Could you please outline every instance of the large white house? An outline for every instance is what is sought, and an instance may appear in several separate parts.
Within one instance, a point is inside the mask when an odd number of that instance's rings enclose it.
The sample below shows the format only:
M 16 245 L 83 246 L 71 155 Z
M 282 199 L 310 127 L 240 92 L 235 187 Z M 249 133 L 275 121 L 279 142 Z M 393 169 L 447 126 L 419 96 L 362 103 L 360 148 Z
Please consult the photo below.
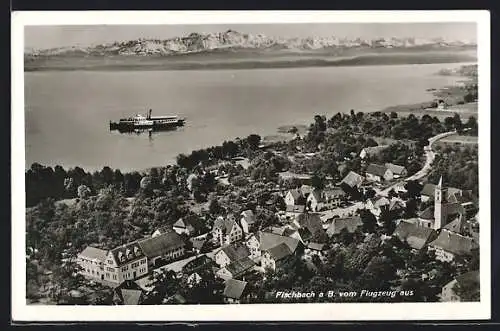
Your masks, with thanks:
M 77 257 L 77 264 L 82 268 L 80 272 L 82 275 L 88 278 L 94 278 L 98 280 L 104 280 L 105 276 L 104 269 L 104 262 L 107 255 L 107 251 L 97 248 L 91 246 L 87 246 Z

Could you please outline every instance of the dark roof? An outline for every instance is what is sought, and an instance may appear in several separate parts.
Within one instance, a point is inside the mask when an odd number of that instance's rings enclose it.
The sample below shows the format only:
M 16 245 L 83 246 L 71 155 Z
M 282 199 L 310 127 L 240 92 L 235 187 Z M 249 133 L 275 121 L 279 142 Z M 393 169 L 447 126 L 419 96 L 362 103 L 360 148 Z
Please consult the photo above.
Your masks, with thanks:
M 436 184 L 435 186 L 435 184 L 427 183 L 426 183 L 422 189 L 421 194 L 422 195 L 428 196 L 430 197 L 434 197 L 435 191 Z
M 228 279 L 225 283 L 225 288 L 223 293 L 225 297 L 227 297 L 235 299 L 240 299 L 247 284 L 247 282 L 234 279 Z
M 317 189 L 313 189 L 308 197 L 308 199 L 312 196 L 318 202 L 322 202 L 323 200 L 323 194 L 322 190 Z
M 267 250 L 266 250 L 272 258 L 276 261 L 278 261 L 288 256 L 292 255 L 292 253 L 289 248 L 285 243 L 282 243 Z
M 263 229 L 262 231 L 269 232 L 282 236 L 284 235 L 285 231 L 287 228 L 283 226 L 281 227 L 270 226 Z
M 116 262 L 119 266 L 123 265 L 144 257 L 144 253 L 141 247 L 137 241 L 133 241 L 135 242 L 128 243 L 124 245 L 117 247 L 110 251 L 112 254 Z
M 304 213 L 299 215 L 298 216 L 297 221 L 302 228 L 306 228 L 313 235 L 321 235 L 325 233 L 325 232 L 322 226 L 322 222 L 319 214 L 313 213 Z
M 446 229 L 452 232 L 458 233 L 461 234 L 464 228 L 463 218 L 459 217 L 456 218 L 456 219 L 449 223 L 444 226 L 443 229 Z
M 425 209 L 425 210 L 420 212 L 419 215 L 420 218 L 428 220 L 434 219 L 434 207 L 432 206 L 430 206 Z
M 116 301 L 121 304 L 128 305 L 136 305 L 140 303 L 142 298 L 143 292 L 140 286 L 135 282 L 130 280 L 126 280 L 114 289 L 114 297 Z
M 289 247 L 290 251 L 295 252 L 300 241 L 295 238 L 290 237 L 286 236 L 282 236 L 272 233 L 259 231 L 256 235 L 256 237 L 259 241 L 260 249 L 264 251 L 276 246 L 284 242 Z
M 305 210 L 305 205 L 287 205 L 286 208 L 286 212 L 299 213 L 303 213 Z
M 256 264 L 248 257 L 235 261 L 233 261 L 225 267 L 231 274 L 234 277 L 238 277 L 253 267 Z
M 137 305 L 140 303 L 142 295 L 143 294 L 141 290 L 125 289 L 121 289 L 121 293 L 123 300 L 123 304 L 126 305 Z
M 359 188 L 361 185 L 364 179 L 362 176 L 352 171 L 350 171 L 342 181 L 342 182 L 352 188 L 357 187 Z
M 472 238 L 463 236 L 445 229 L 443 229 L 435 240 L 430 243 L 430 246 L 438 247 L 446 251 L 456 255 L 463 255 L 470 254 L 472 250 L 479 247 L 478 243 Z
M 215 220 L 214 224 L 213 229 L 221 229 L 223 233 L 230 233 L 236 222 L 234 218 L 229 216 L 225 218 L 221 216 L 220 216 Z
M 195 238 L 190 238 L 189 240 L 192 244 L 193 248 L 197 249 L 201 249 L 207 240 L 206 237 L 201 238 L 197 238 L 193 237 Z
M 199 218 L 200 217 L 193 215 L 191 215 L 184 218 L 180 218 L 179 220 L 174 223 L 173 227 L 179 227 L 177 228 L 187 229 L 190 231 L 199 231 L 203 229 L 203 224 Z
M 355 232 L 358 227 L 362 226 L 362 221 L 360 216 L 350 216 L 352 217 L 338 218 L 333 218 L 331 223 L 326 231 L 327 235 L 330 237 L 334 235 L 340 234 L 343 229 L 346 229 L 350 233 Z
M 231 261 L 236 261 L 244 258 L 249 256 L 250 254 L 249 250 L 248 249 L 245 245 L 239 244 L 232 244 L 226 246 L 222 248 L 222 250 L 228 257 Z
M 191 273 L 199 270 L 207 268 L 213 265 L 213 261 L 209 257 L 205 255 L 202 255 L 190 261 L 182 267 L 183 272 L 187 273 Z
M 309 249 L 321 251 L 324 248 L 325 244 L 315 243 L 312 242 L 307 245 L 307 246 Z
M 382 177 L 384 176 L 387 170 L 387 168 L 383 165 L 373 164 L 369 164 L 369 165 L 366 170 L 366 173 Z
M 402 175 L 406 172 L 406 168 L 403 166 L 398 165 L 390 163 L 385 163 L 385 167 L 389 169 L 394 173 L 392 174 L 398 175 Z
M 465 213 L 464 208 L 458 203 L 443 203 L 442 205 L 441 203 L 442 210 L 442 214 L 444 218 L 445 222 L 447 222 L 452 218 L 459 215 L 464 215 Z M 423 219 L 429 220 L 433 220 L 434 218 L 434 206 L 429 206 L 423 211 L 419 213 L 419 217 Z
M 411 248 L 419 250 L 423 248 L 428 241 L 435 238 L 437 234 L 433 229 L 417 225 L 417 224 L 401 221 L 396 228 L 393 234 L 398 237 L 402 241 L 406 241 Z
M 290 190 L 289 191 L 289 192 L 292 196 L 294 200 L 297 200 L 303 197 L 301 190 L 297 189 L 292 189 Z
M 250 210 L 246 210 L 241 213 L 241 216 L 244 218 L 248 225 L 254 224 L 256 220 L 256 218 L 252 210 L 248 209 Z
M 96 259 L 101 261 L 105 261 L 108 252 L 104 250 L 90 246 L 88 246 L 78 255 L 89 259 Z
M 148 258 L 152 258 L 166 254 L 170 250 L 179 248 L 184 246 L 186 244 L 183 241 L 181 236 L 176 233 L 177 232 L 171 231 L 173 232 L 168 232 L 155 237 L 149 238 L 139 241 L 139 245 L 140 245 L 144 253 Z

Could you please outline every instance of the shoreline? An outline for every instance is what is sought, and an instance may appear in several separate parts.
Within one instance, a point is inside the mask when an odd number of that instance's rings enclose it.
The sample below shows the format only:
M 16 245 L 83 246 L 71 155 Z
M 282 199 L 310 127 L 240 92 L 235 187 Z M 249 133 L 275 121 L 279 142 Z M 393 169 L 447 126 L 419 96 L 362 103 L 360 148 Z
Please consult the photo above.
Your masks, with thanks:
M 30 61 L 24 61 L 24 72 L 85 71 L 159 71 L 197 70 L 258 69 L 267 69 L 321 67 L 340 67 L 394 65 L 452 64 L 477 62 L 477 56 L 458 52 L 459 53 L 423 53 L 401 54 L 397 53 L 380 55 L 381 54 L 368 54 L 349 57 L 333 57 L 323 56 L 291 59 L 287 58 L 278 58 L 259 60 L 252 58 L 231 59 L 227 60 L 213 59 L 179 61 L 166 58 L 157 58 L 125 57 L 108 60 L 101 58 L 73 58 L 69 57 L 53 58 L 37 58 Z

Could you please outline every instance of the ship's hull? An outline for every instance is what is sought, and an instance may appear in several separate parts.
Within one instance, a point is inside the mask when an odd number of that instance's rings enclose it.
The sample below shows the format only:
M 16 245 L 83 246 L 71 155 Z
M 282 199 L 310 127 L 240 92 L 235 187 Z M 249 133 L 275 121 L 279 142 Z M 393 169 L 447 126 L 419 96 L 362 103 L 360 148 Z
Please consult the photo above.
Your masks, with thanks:
M 185 120 L 183 119 L 178 119 L 177 121 L 173 121 L 153 120 L 153 124 L 147 123 L 121 122 L 110 122 L 110 130 L 117 130 L 121 132 L 133 132 L 137 130 L 145 130 L 150 129 L 154 131 L 172 130 L 178 128 L 176 127 L 184 126 Z

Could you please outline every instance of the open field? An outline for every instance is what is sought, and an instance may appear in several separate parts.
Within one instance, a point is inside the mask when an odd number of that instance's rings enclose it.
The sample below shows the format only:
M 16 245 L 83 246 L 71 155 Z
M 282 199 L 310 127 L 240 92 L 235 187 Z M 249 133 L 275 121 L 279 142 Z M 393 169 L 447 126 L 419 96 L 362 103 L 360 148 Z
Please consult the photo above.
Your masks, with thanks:
M 464 144 L 477 144 L 478 142 L 478 137 L 476 136 L 466 136 L 462 135 L 454 134 L 440 140 L 439 143 L 444 143 L 453 144 L 457 143 Z

